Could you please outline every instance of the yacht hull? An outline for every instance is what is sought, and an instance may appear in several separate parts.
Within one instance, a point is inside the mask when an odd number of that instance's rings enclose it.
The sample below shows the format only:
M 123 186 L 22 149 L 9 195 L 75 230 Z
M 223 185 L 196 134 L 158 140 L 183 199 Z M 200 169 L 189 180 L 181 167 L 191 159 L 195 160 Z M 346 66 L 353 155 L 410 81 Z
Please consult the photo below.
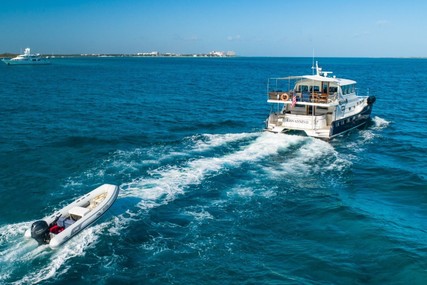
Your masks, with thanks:
M 10 60 L 3 60 L 4 63 L 8 65 L 49 65 L 50 63 L 49 61 L 45 60 L 34 61 L 30 61 L 22 60 L 23 61 L 17 60 L 12 60 L 8 59 Z

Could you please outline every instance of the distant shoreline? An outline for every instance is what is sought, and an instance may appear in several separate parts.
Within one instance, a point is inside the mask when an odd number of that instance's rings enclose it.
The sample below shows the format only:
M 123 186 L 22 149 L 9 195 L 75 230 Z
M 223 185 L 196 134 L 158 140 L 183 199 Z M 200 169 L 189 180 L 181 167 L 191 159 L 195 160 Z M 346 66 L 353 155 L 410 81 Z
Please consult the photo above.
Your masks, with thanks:
M 182 54 L 167 53 L 163 54 L 158 54 L 154 55 L 148 54 L 39 54 L 44 58 L 106 58 L 110 57 L 113 58 L 122 57 L 145 58 L 230 58 L 243 57 L 276 58 L 309 58 L 309 56 L 247 56 L 242 56 L 234 54 L 232 55 L 218 55 L 207 53 L 209 54 Z M 427 59 L 427 57 L 416 56 L 400 57 L 394 57 L 365 56 L 361 57 L 355 56 L 340 56 L 338 57 L 324 56 L 316 58 L 375 58 L 382 59 L 380 58 L 389 59 Z M 6 59 L 15 57 L 19 55 L 14 53 L 0 53 L 0 59 Z
M 148 53 L 122 54 L 110 54 L 106 53 L 94 54 L 96 53 L 90 54 L 39 54 L 43 57 L 50 58 L 67 58 L 74 57 L 72 58 L 79 57 L 115 57 L 236 57 L 235 52 L 221 52 L 211 51 L 213 52 L 205 53 L 187 54 L 165 53 L 154 52 Z M 10 53 L 0 53 L 0 58 L 12 58 L 17 56 L 20 54 Z

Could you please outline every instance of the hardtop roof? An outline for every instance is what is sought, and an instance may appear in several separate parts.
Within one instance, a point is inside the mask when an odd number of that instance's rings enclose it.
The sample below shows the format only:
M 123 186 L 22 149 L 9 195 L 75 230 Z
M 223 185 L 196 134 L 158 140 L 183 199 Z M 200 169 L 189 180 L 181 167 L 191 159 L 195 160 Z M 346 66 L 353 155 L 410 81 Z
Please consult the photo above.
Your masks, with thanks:
M 328 77 L 317 75 L 305 75 L 301 76 L 291 76 L 279 78 L 272 78 L 270 79 L 281 80 L 299 80 L 303 81 L 307 80 L 307 81 L 328 82 L 335 83 L 340 86 L 355 84 L 356 84 L 356 81 L 347 79 L 332 77 Z
M 297 83 L 304 82 L 305 80 L 309 80 L 319 82 L 328 82 L 337 84 L 339 86 L 343 86 L 347 85 L 356 84 L 356 81 L 353 80 L 333 77 L 328 77 L 328 74 L 333 73 L 329 71 L 323 71 L 321 70 L 323 69 L 318 66 L 318 62 L 316 60 L 316 65 L 311 68 L 316 71 L 316 74 L 311 75 L 295 76 L 291 76 L 280 78 L 272 78 L 270 79 L 277 80 L 296 80 L 300 79 L 301 81 Z

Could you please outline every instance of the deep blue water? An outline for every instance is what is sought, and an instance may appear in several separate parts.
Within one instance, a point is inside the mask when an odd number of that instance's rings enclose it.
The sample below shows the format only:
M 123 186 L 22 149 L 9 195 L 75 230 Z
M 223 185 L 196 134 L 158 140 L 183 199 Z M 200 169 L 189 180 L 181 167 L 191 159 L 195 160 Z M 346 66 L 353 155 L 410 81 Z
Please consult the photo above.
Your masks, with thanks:
M 338 76 L 356 80 L 361 94 L 368 93 L 377 97 L 370 124 L 364 129 L 351 132 L 328 143 L 313 138 L 265 133 L 262 127 L 271 107 L 266 102 L 266 84 L 269 77 L 310 74 L 312 58 L 103 58 L 57 59 L 49 66 L 0 66 L 0 284 L 427 284 L 427 84 L 427 59 L 400 59 L 320 58 L 319 65 Z M 118 200 L 102 219 L 55 251 L 23 239 L 23 233 L 32 222 L 50 213 L 103 183 L 120 184 L 121 190 Z

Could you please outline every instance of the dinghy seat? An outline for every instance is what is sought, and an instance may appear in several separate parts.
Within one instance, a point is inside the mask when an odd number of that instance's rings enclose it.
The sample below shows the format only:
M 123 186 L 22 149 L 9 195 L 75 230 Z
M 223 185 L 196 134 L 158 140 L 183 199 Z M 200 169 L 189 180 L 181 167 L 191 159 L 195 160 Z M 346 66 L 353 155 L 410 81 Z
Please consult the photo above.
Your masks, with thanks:
M 89 212 L 90 212 L 90 209 L 78 206 L 77 206 L 70 209 L 69 212 L 71 219 L 75 220 L 76 221 L 83 217 L 85 215 Z
M 75 221 L 70 218 L 68 218 L 63 216 L 59 218 L 57 222 L 57 225 L 62 228 L 66 228 L 72 225 Z

